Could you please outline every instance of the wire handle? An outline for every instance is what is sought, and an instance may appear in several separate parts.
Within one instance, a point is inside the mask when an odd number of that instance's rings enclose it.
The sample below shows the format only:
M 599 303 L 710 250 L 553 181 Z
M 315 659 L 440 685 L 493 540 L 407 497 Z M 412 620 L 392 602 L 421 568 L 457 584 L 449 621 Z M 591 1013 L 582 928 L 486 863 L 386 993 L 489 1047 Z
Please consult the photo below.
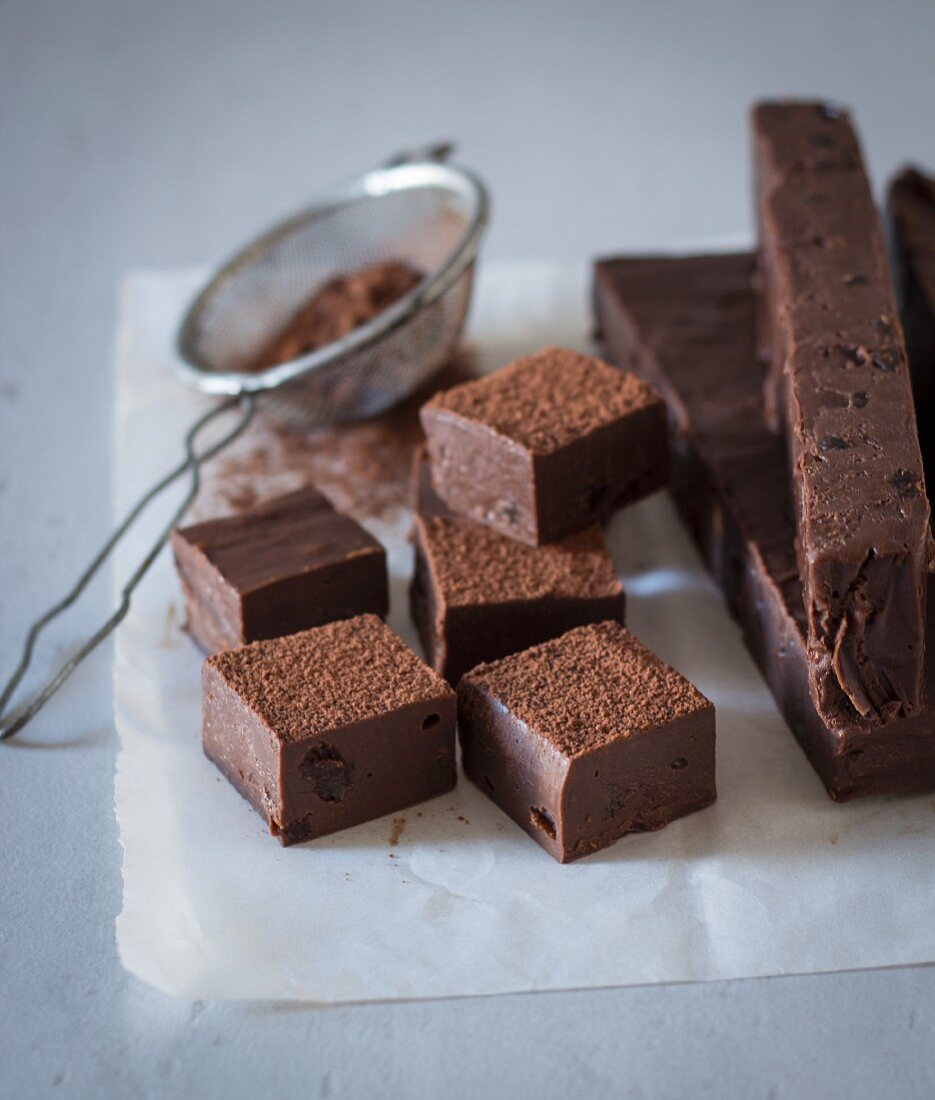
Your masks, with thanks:
M 167 542 L 171 531 L 179 522 L 196 497 L 200 487 L 202 466 L 231 443 L 247 429 L 256 409 L 256 398 L 248 394 L 231 397 L 206 413 L 193 424 L 185 438 L 185 459 L 141 497 L 108 539 L 68 593 L 34 622 L 27 633 L 20 662 L 0 695 L 0 741 L 15 735 L 32 719 L 90 653 L 110 634 L 128 613 L 133 593 Z M 47 625 L 74 604 L 126 533 L 149 504 L 168 487 L 190 469 L 191 482 L 183 500 L 122 589 L 120 602 L 112 615 L 62 666 L 32 700 L 10 715 L 9 704 L 30 665 L 38 638 Z M 195 451 L 196 439 L 206 426 L 239 405 L 242 412 L 238 421 L 224 436 L 201 453 Z

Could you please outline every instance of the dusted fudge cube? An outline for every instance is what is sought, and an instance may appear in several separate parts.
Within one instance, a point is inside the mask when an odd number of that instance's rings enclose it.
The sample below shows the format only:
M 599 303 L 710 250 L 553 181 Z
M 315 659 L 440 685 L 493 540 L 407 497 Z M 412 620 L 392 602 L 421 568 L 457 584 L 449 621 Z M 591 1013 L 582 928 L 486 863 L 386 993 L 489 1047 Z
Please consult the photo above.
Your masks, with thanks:
M 456 697 L 450 687 L 428 667 L 376 616 L 364 615 L 280 638 L 259 642 L 211 656 L 204 662 L 202 684 L 204 752 L 268 823 L 270 832 L 285 845 L 316 838 L 394 812 L 452 789 L 456 781 L 455 748 Z
M 389 608 L 385 549 L 354 520 L 336 511 L 324 495 L 311 487 L 269 500 L 247 513 L 192 525 L 172 532 L 171 542 L 186 601 L 187 629 L 198 644 L 208 653 L 239 646 L 251 641 L 281 636 L 318 625 L 368 612 L 383 616 Z
M 550 348 L 518 360 L 498 372 L 435 395 L 419 412 L 428 442 L 434 489 L 450 509 L 533 546 L 552 542 L 603 519 L 613 511 L 667 484 L 669 465 L 664 402 L 647 383 L 594 358 L 560 348 Z
M 462 674 L 482 662 L 492 661 L 557 636 L 579 625 L 613 619 L 624 622 L 625 597 L 599 527 L 593 526 L 548 546 L 530 547 L 460 517 L 435 516 L 414 521 L 415 573 L 410 593 L 412 614 L 430 665 L 454 685 Z
M 568 862 L 609 845 L 627 833 L 654 830 L 715 802 L 715 707 L 698 690 L 616 622 L 582 626 L 539 646 L 475 668 L 463 677 L 458 688 L 458 717 L 464 770 L 468 777 L 558 861 Z

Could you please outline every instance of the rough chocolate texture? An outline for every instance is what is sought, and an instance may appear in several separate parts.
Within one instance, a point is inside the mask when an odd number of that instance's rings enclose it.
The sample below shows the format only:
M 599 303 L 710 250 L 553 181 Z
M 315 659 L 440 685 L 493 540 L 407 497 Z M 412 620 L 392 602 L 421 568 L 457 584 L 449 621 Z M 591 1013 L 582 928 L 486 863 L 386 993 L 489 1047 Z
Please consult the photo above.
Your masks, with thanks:
M 657 829 L 682 816 L 710 805 L 715 799 L 715 718 L 713 704 L 616 622 L 583 626 L 538 646 L 476 668 L 463 677 L 458 687 L 458 716 L 465 774 L 558 861 L 567 862 L 609 845 L 627 833 Z
M 935 178 L 914 168 L 905 168 L 890 183 L 887 203 L 891 249 L 901 318 L 904 330 L 915 404 L 919 437 L 928 485 L 935 483 Z
M 367 612 L 385 616 L 388 605 L 386 564 L 384 548 L 354 520 L 335 511 L 327 499 L 313 488 L 307 488 L 276 498 L 240 515 L 195 524 L 172 532 L 171 543 L 186 599 L 188 631 L 207 653 L 238 646 L 246 642 L 288 634 L 323 623 Z
M 935 787 L 935 668 L 927 676 L 926 705 L 909 717 L 878 726 L 855 714 L 839 725 L 828 725 L 818 713 L 810 694 L 804 601 L 795 552 L 795 526 L 783 438 L 768 431 L 763 422 L 762 372 L 755 359 L 755 302 L 751 282 L 755 259 L 749 255 L 613 259 L 596 265 L 595 306 L 608 358 L 645 375 L 663 394 L 669 407 L 673 461 L 673 491 L 680 511 L 743 630 L 745 640 L 786 719 L 833 799 L 842 800 L 864 795 L 912 792 Z
M 760 344 L 770 353 L 767 411 L 785 425 L 791 467 L 799 569 L 803 583 L 811 689 L 818 710 L 827 722 L 837 725 L 854 713 L 881 724 L 920 705 L 924 657 L 925 579 L 930 557 L 929 514 L 908 369 L 882 232 L 852 127 L 845 112 L 816 103 L 758 105 L 753 114 L 761 248 L 759 269 L 767 329 Z
M 455 696 L 447 684 L 413 654 L 378 617 L 366 615 L 214 655 L 205 661 L 202 684 L 204 752 L 267 821 L 271 832 L 285 845 L 321 836 L 403 808 L 450 790 L 455 784 Z
M 417 517 L 414 530 L 415 572 L 410 592 L 412 614 L 430 664 L 453 685 L 473 666 L 533 646 L 579 625 L 611 619 L 624 621 L 625 597 L 599 527 L 592 527 L 547 546 L 530 547 L 461 517 Z
M 434 396 L 420 411 L 427 437 L 435 492 L 453 510 L 532 546 L 552 542 L 604 518 L 614 510 L 665 485 L 668 475 L 664 403 L 643 381 L 622 375 L 601 361 L 560 348 L 547 348 L 535 355 L 522 358 L 502 370 Z

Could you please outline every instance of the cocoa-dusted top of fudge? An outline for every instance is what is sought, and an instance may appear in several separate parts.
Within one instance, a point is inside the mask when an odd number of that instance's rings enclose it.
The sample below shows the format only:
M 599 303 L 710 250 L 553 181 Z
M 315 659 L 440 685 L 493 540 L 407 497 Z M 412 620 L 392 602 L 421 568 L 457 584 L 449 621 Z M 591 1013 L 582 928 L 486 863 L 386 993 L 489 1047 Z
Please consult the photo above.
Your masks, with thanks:
M 622 591 L 600 529 L 594 526 L 550 545 L 533 547 L 505 537 L 490 529 L 461 518 L 437 516 L 417 519 L 423 551 L 431 556 L 434 575 L 448 606 L 471 606 L 481 603 L 546 598 L 596 598 L 618 595 Z
M 446 682 L 421 661 L 380 618 L 368 614 L 279 638 L 262 641 L 211 656 L 207 661 L 281 741 L 297 741 L 390 712 L 430 696 L 452 694 Z
M 435 395 L 424 408 L 441 410 L 477 422 L 525 447 L 535 454 L 547 454 L 626 414 L 657 402 L 658 397 L 649 385 L 634 375 L 621 372 L 596 358 L 558 347 L 548 347 L 533 355 L 520 358 L 499 371 Z
M 563 755 L 574 756 L 597 749 L 615 740 L 671 722 L 711 705 L 702 693 L 618 623 L 606 622 L 579 627 L 551 641 L 467 672 L 461 683 L 483 686 L 518 719 L 545 738 Z
M 384 554 L 381 545 L 351 518 L 335 511 L 329 500 L 315 488 L 307 487 L 268 501 L 243 514 L 205 521 L 179 529 L 177 536 L 199 550 L 238 591 L 247 592 L 264 587 L 278 580 L 314 570 L 323 564 L 373 553 Z

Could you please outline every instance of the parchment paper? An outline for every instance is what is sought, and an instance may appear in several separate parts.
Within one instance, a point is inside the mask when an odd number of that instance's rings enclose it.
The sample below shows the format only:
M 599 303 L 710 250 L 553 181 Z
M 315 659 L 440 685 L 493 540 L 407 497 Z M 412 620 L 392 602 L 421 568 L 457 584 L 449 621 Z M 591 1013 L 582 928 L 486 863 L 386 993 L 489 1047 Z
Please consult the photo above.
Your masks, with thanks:
M 128 970 L 165 991 L 190 998 L 298 999 L 325 1002 L 432 997 L 772 975 L 919 963 L 935 959 L 935 795 L 832 804 L 786 727 L 664 494 L 620 514 L 609 537 L 628 595 L 628 625 L 717 704 L 719 797 L 715 806 L 654 834 L 633 836 L 573 865 L 558 866 L 466 780 L 450 796 L 311 844 L 282 850 L 259 818 L 201 754 L 198 652 L 180 628 L 180 596 L 168 554 L 163 554 L 118 633 L 115 670 L 116 721 L 122 744 L 117 763 L 116 810 L 124 852 L 124 907 L 116 923 L 119 952 Z M 117 355 L 117 514 L 180 455 L 183 430 L 207 404 L 184 390 L 170 373 L 174 326 L 199 277 L 192 272 L 130 275 L 122 286 Z M 483 267 L 469 332 L 475 364 L 486 370 L 550 342 L 587 347 L 586 269 L 551 264 L 491 263 Z M 393 493 L 369 516 L 341 443 L 283 455 L 259 431 L 214 471 L 199 507 L 203 515 L 309 479 L 325 480 L 389 547 L 393 577 L 391 625 L 415 646 L 404 600 L 412 553 L 405 540 L 407 517 Z M 139 541 L 118 562 L 118 576 L 125 576 Z M 332 479 L 326 467 L 331 455 L 347 467 Z

